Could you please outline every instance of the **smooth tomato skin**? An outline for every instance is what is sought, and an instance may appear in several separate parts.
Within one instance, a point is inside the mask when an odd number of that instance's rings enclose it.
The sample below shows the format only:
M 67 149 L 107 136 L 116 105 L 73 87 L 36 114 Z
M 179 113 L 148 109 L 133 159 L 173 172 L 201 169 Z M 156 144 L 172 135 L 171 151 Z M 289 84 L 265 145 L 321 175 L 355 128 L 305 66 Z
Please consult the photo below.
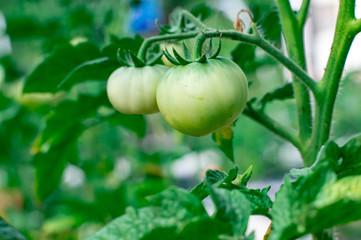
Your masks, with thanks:
M 162 65 L 156 65 L 154 66 L 147 66 L 138 68 L 134 67 L 121 67 L 115 70 L 110 76 L 107 83 L 107 93 L 110 101 L 114 108 L 120 112 L 127 114 L 147 114 L 159 112 L 156 101 L 156 91 L 159 80 L 161 79 L 168 69 L 168 68 Z
M 196 62 L 183 66 L 175 66 L 169 70 L 159 83 L 157 91 L 157 101 L 160 112 L 168 123 L 174 128 L 183 133 L 193 136 L 204 136 L 229 125 L 242 113 L 247 102 L 248 88 L 247 78 L 239 66 L 232 61 L 225 58 L 219 57 L 215 59 L 208 59 L 206 63 L 200 63 Z

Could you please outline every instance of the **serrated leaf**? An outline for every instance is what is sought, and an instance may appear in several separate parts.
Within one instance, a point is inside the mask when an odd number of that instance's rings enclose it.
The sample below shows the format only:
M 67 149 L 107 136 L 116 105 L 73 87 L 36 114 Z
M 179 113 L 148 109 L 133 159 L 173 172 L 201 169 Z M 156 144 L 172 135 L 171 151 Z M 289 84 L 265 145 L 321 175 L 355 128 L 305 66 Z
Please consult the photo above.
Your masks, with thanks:
M 193 239 L 212 240 L 220 240 L 219 235 L 232 235 L 232 229 L 231 225 L 227 223 L 215 218 L 203 217 L 199 217 L 187 223 L 182 230 L 174 239 L 179 240 L 186 240 L 190 239 L 190 235 Z M 166 240 L 171 239 L 170 237 Z M 152 238 L 155 239 L 157 238 Z
M 361 180 L 361 176 L 350 176 L 337 180 L 336 172 L 340 151 L 336 143 L 331 141 L 322 148 L 319 154 L 315 165 L 298 175 L 296 181 L 292 182 L 288 175 L 285 179 L 285 181 L 277 195 L 272 210 L 272 216 L 273 222 L 270 240 L 283 239 L 293 239 L 309 233 L 317 232 L 338 225 L 361 219 L 361 214 L 357 209 L 361 209 L 361 191 L 359 187 Z
M 233 235 L 239 236 L 243 236 L 247 228 L 249 216 L 251 215 L 251 205 L 247 198 L 242 193 L 237 190 L 217 189 L 213 189 L 211 193 L 211 198 L 214 203 L 216 208 L 216 212 L 215 217 L 218 219 L 231 224 L 232 226 Z
M 191 190 L 191 193 L 198 197 L 201 201 L 209 195 L 209 191 L 208 189 L 209 185 L 214 185 L 212 184 L 223 182 L 225 178 L 226 180 L 227 175 L 225 173 L 218 170 L 209 170 L 206 172 L 206 176 L 204 181 L 203 181 Z
M 341 149 L 342 162 L 341 163 L 338 172 L 339 176 L 342 177 L 352 175 L 360 175 L 361 173 L 361 135 L 357 135 L 349 140 Z
M 255 189 L 241 188 L 240 190 L 246 197 L 249 201 L 251 205 L 251 213 L 255 215 L 263 215 L 269 217 L 271 217 L 270 216 L 269 212 L 272 206 L 272 202 L 270 198 L 267 193 L 270 188 L 271 187 L 269 187 L 262 190 Z
M 14 228 L 7 223 L 1 216 L 0 218 L 0 239 L 5 240 L 26 240 L 26 238 Z
M 126 214 L 114 220 L 99 231 L 85 239 L 90 240 L 100 240 L 104 239 L 111 240 L 129 240 L 127 239 L 138 240 L 143 239 L 151 234 L 158 234 L 160 232 L 172 234 L 172 229 L 182 229 L 182 227 L 186 221 L 203 215 L 207 216 L 205 211 L 200 201 L 195 196 L 180 189 L 172 188 L 165 191 L 156 196 L 153 200 L 154 206 L 146 207 L 138 209 L 128 208 Z
M 297 178 L 304 176 L 310 175 L 312 172 L 317 171 L 317 168 L 323 168 L 334 169 L 338 168 L 338 164 L 337 161 L 339 160 L 340 156 L 340 149 L 337 144 L 333 141 L 329 141 L 323 146 L 322 146 L 314 163 L 312 166 L 300 169 L 291 168 L 290 172 L 290 176 Z
M 323 170 L 325 171 L 318 171 L 307 176 L 301 177 L 294 182 L 292 182 L 288 175 L 286 176 L 279 192 L 276 193 L 276 197 L 272 209 L 272 229 L 269 240 L 284 239 L 294 239 L 308 233 L 311 229 L 307 229 L 307 220 L 309 212 L 308 211 L 311 204 L 315 199 L 318 193 L 326 183 L 334 181 L 336 179 L 336 175 L 331 171 Z
M 286 83 L 286 84 L 267 93 L 259 100 L 259 104 L 261 104 L 263 110 L 265 108 L 266 104 L 270 102 L 275 100 L 279 100 L 292 99 L 294 96 L 293 86 L 292 83 Z
M 206 215 L 205 209 L 199 199 L 192 194 L 178 188 L 172 187 L 154 196 L 150 201 L 153 206 L 158 206 L 166 210 L 170 212 L 175 210 L 173 209 L 184 208 L 190 216 Z M 186 215 L 184 217 L 188 218 Z
M 212 135 L 212 139 L 216 142 L 219 147 L 229 159 L 233 162 L 234 162 L 233 142 L 233 132 L 232 128 L 234 124 L 232 124 L 228 126 L 213 133 Z
M 86 41 L 85 43 L 81 43 L 76 46 L 69 45 L 59 48 L 48 57 L 40 64 L 36 67 L 34 71 L 27 77 L 23 90 L 24 93 L 37 92 L 47 92 L 54 93 L 59 91 L 58 86 L 67 76 L 73 69 L 87 61 L 95 59 L 101 57 L 99 48 L 95 45 Z

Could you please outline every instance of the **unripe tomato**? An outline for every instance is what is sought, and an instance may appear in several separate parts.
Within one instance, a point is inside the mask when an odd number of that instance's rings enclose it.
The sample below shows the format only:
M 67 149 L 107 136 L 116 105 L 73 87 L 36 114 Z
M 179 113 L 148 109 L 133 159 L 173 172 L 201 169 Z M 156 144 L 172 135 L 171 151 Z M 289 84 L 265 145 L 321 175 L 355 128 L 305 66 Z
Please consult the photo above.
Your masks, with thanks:
M 159 83 L 157 91 L 157 101 L 160 112 L 172 127 L 183 133 L 194 136 L 201 136 L 206 135 L 231 124 L 242 112 L 246 104 L 248 92 L 248 86 L 246 77 L 240 67 L 232 61 L 225 58 L 219 57 L 215 59 L 209 59 L 204 63 L 195 62 L 184 66 L 176 66 L 170 69 Z
M 159 112 L 156 101 L 156 91 L 158 83 L 168 69 L 168 68 L 162 65 L 156 65 L 154 66 L 146 66 L 137 68 L 135 67 L 121 67 L 114 71 L 110 76 L 107 83 L 107 91 L 108 97 L 112 105 L 120 112 L 128 114 L 145 114 Z

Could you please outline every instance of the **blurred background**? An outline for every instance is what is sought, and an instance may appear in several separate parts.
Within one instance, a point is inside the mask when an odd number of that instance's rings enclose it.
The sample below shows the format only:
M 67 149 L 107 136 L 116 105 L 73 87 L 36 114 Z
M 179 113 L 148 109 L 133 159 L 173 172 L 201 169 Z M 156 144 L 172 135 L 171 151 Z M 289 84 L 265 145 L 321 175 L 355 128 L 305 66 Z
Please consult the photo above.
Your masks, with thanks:
M 124 127 L 105 122 L 86 128 L 75 141 L 74 151 L 64 156 L 67 160 L 61 174 L 61 185 L 45 199 L 39 199 L 34 190 L 37 186 L 34 172 L 38 165 L 32 158 L 37 151 L 34 147 L 46 125 L 46 120 L 56 106 L 68 96 L 64 93 L 46 93 L 22 94 L 23 84 L 28 74 L 47 56 L 59 46 L 70 43 L 74 46 L 80 42 L 89 41 L 101 47 L 117 39 L 139 35 L 143 38 L 158 34 L 155 18 L 163 25 L 169 22 L 168 16 L 177 7 L 185 8 L 201 18 L 210 27 L 222 29 L 233 29 L 233 23 L 239 10 L 248 9 L 262 26 L 266 38 L 279 48 L 284 45 L 280 32 L 279 21 L 273 1 L 253 0 L 132 0 L 14 0 L 10 1 L 0 0 L 0 215 L 30 239 L 82 239 L 122 214 L 127 206 L 141 207 L 147 205 L 146 196 L 156 194 L 171 184 L 190 189 L 201 181 L 207 169 L 218 169 L 226 171 L 231 168 L 232 164 L 209 136 L 198 138 L 186 136 L 170 128 L 159 114 L 144 116 L 146 126 L 140 135 Z M 278 189 L 283 177 L 291 168 L 302 168 L 302 163 L 299 154 L 293 146 L 279 138 L 245 116 L 241 116 L 237 121 L 234 130 L 234 147 L 236 163 L 243 172 L 253 164 L 253 177 L 249 186 L 259 188 L 271 185 L 271 198 Z M 342 144 L 349 137 L 361 131 L 360 93 L 361 89 L 361 35 L 354 40 L 347 62 L 341 90 L 337 100 L 332 137 Z M 250 98 L 258 97 L 290 80 L 290 74 L 263 52 L 250 46 L 223 39 L 221 56 L 230 57 L 241 66 L 250 82 Z M 305 28 L 305 41 L 308 70 L 315 79 L 321 79 L 326 64 L 334 32 L 338 5 L 338 0 L 312 0 L 309 15 Z M 268 105 L 265 112 L 286 126 L 296 128 L 296 114 L 294 100 L 275 101 Z M 261 240 L 270 222 L 263 217 L 253 217 L 250 222 L 249 231 L 256 230 L 256 238 Z M 339 239 L 360 239 L 359 222 L 339 229 Z M 85 84 L 71 90 L 74 92 L 91 91 L 99 85 Z M 361 1 L 356 1 L 356 16 L 361 17 Z M 297 11 L 302 0 L 291 0 L 292 7 Z M 48 166 L 56 168 L 55 162 L 49 159 Z M 73 121 L 72 117 L 65 114 L 64 121 Z M 212 206 L 205 202 L 208 210 L 212 212 Z M 247 17 L 240 15 L 248 25 Z M 187 40 L 187 45 L 191 46 L 192 40 Z

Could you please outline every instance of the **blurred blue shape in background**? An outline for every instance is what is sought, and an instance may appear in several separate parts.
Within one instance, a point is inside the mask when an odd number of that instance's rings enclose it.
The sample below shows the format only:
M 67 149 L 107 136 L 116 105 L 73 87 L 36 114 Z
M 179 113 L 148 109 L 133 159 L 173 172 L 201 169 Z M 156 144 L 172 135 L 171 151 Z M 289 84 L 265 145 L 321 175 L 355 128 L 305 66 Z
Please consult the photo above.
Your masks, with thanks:
M 146 33 L 150 33 L 156 31 L 157 29 L 155 22 L 157 18 L 161 23 L 163 18 L 162 11 L 162 5 L 160 0 L 140 0 L 135 4 L 131 7 L 129 25 L 131 31 L 139 34 Z

